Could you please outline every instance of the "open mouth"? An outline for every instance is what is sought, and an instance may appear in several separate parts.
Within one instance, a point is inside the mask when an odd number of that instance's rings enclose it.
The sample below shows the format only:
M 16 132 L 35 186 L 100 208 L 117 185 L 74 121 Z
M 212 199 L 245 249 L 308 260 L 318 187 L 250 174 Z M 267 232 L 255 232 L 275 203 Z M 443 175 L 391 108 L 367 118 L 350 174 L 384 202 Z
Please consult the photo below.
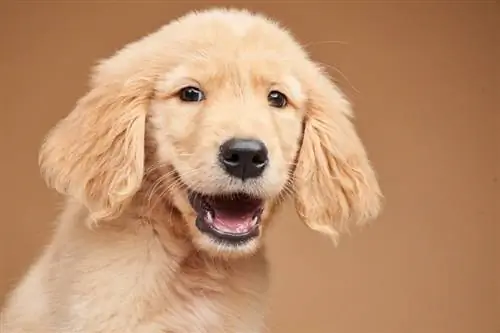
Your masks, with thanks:
M 188 196 L 191 204 L 193 208 L 197 213 L 196 225 L 199 230 L 209 235 L 218 240 L 231 243 L 237 243 L 245 242 L 259 235 L 259 226 L 263 209 L 263 200 L 241 193 L 236 193 L 221 195 L 206 195 L 195 192 L 190 192 Z

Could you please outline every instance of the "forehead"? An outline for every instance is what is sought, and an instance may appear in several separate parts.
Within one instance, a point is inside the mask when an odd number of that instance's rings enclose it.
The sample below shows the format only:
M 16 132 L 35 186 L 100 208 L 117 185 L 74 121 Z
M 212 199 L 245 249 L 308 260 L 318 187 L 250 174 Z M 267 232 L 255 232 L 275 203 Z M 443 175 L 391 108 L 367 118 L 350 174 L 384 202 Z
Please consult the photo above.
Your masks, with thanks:
M 189 20 L 178 26 L 179 35 L 170 30 L 177 37 L 171 50 L 175 55 L 176 60 L 160 76 L 160 84 L 157 88 L 164 91 L 175 89 L 181 85 L 195 82 L 210 90 L 211 85 L 219 88 L 227 83 L 233 86 L 256 86 L 287 85 L 298 91 L 300 76 L 298 72 L 303 67 L 303 63 L 307 58 L 301 48 L 288 33 L 272 23 L 253 17 L 235 15 L 221 17 L 216 21 L 212 16 L 196 22 Z
M 256 83 L 280 80 L 287 76 L 295 76 L 295 72 L 290 60 L 273 52 L 232 52 L 222 47 L 211 52 L 206 52 L 202 55 L 196 55 L 189 57 L 172 71 L 171 76 L 176 77 L 189 76 L 195 79 L 205 82 L 214 82 L 222 80 L 236 80 L 243 81 L 250 80 Z
M 193 57 L 163 75 L 158 84 L 157 91 L 168 95 L 181 88 L 190 85 L 194 85 L 207 90 L 216 90 L 227 89 L 226 91 L 237 92 L 238 95 L 245 92 L 277 89 L 283 92 L 298 104 L 304 100 L 304 92 L 303 87 L 292 65 L 286 58 L 267 52 L 253 54 L 249 53 L 232 56 L 217 52 L 212 54 L 207 54 L 201 57 Z

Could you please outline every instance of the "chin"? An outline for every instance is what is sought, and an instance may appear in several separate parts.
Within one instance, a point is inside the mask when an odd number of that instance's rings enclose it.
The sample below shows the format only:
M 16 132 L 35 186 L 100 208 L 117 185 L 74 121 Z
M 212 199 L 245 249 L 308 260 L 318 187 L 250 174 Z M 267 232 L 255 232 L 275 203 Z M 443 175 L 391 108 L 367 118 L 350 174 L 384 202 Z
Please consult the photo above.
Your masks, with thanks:
M 190 207 L 194 213 L 191 216 L 189 223 L 194 244 L 199 250 L 207 252 L 213 256 L 224 257 L 242 257 L 251 255 L 257 252 L 262 244 L 263 222 L 266 211 L 266 199 L 243 192 L 233 192 L 217 194 L 209 194 L 188 190 L 187 195 Z

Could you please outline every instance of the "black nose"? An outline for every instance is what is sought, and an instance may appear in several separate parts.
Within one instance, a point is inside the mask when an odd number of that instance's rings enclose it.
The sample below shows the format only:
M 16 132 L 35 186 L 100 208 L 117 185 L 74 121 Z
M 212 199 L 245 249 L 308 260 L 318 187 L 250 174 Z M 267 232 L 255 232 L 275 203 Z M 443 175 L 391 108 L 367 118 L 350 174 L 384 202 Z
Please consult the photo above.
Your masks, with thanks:
M 268 163 L 268 152 L 266 147 L 262 141 L 251 139 L 242 139 L 234 138 L 227 141 L 221 145 L 219 159 L 227 173 L 243 180 L 250 178 L 260 177 Z

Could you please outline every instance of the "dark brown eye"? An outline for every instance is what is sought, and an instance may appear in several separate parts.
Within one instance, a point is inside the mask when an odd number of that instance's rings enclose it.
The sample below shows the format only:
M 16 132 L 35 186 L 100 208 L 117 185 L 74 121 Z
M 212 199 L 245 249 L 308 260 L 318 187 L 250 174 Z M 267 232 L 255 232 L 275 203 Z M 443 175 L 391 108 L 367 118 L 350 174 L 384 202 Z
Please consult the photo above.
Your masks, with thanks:
M 270 106 L 277 108 L 282 108 L 286 107 L 288 103 L 287 98 L 284 94 L 278 91 L 274 90 L 268 93 L 268 102 Z
M 189 87 L 182 88 L 179 92 L 179 97 L 182 101 L 187 102 L 199 102 L 205 99 L 205 96 L 203 92 L 198 88 L 189 86 Z

